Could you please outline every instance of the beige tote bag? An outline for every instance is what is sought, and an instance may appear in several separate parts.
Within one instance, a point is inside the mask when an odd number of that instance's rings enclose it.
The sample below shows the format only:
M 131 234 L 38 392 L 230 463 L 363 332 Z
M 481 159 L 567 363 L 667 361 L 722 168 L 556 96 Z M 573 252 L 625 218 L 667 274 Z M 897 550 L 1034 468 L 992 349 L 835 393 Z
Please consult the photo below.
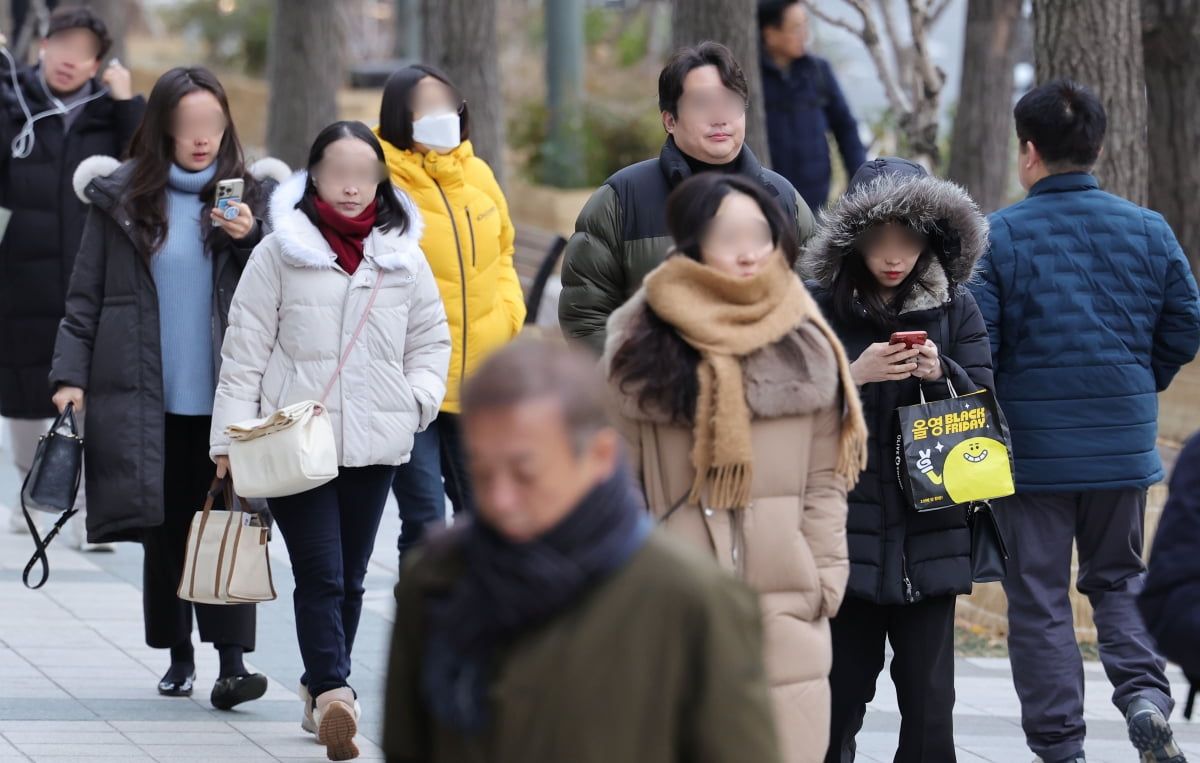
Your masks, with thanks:
M 268 544 L 269 529 L 258 514 L 251 512 L 245 498 L 238 496 L 241 510 L 213 510 L 214 500 L 224 484 L 227 508 L 233 505 L 233 489 L 227 478 L 214 480 L 202 510 L 194 515 L 189 532 L 183 573 L 181 577 L 178 594 L 181 599 L 203 604 L 234 604 L 270 601 L 276 598 L 270 566 Z

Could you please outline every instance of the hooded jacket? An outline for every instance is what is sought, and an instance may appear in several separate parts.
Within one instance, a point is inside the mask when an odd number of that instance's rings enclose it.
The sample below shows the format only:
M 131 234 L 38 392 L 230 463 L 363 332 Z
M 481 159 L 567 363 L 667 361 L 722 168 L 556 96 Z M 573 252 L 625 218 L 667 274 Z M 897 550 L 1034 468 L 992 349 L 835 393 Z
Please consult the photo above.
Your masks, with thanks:
M 576 220 L 576 229 L 565 249 L 562 271 L 563 290 L 559 302 L 560 327 L 568 338 L 582 340 L 598 354 L 604 350 L 606 326 L 609 316 L 639 289 L 645 276 L 663 262 L 673 243 L 666 227 L 665 204 L 670 192 L 693 174 L 685 155 L 669 136 L 659 156 L 627 167 L 614 174 L 592 195 Z M 809 207 L 784 177 L 763 167 L 748 146 L 744 146 L 735 161 L 736 172 L 758 181 L 796 222 L 798 240 L 802 245 L 812 234 L 814 223 Z
M 939 348 L 946 375 L 960 395 L 993 386 L 988 336 L 978 307 L 964 284 L 970 280 L 987 243 L 987 222 L 965 191 L 952 183 L 929 177 L 920 166 L 894 158 L 882 158 L 866 163 L 855 176 L 847 193 L 827 214 L 802 258 L 801 271 L 811 278 L 810 289 L 853 360 L 870 344 L 888 341 L 891 332 L 865 320 L 843 321 L 834 307 L 831 287 L 861 234 L 875 225 L 897 220 L 929 236 L 937 257 L 929 263 L 920 284 L 900 311 L 898 330 L 924 330 Z M 906 504 L 896 472 L 897 407 L 919 403 L 919 381 L 911 378 L 903 381 L 865 384 L 859 389 L 870 434 L 867 469 L 849 496 L 847 536 L 851 566 L 847 595 L 884 605 L 913 603 L 926 597 L 964 593 L 971 591 L 970 539 L 965 508 L 957 507 L 918 514 Z M 925 383 L 926 399 L 943 399 L 950 395 L 944 382 Z
M 163 524 L 165 419 L 158 294 L 145 251 L 135 237 L 130 211 L 124 203 L 135 165 L 131 162 L 121 164 L 111 157 L 93 157 L 81 163 L 73 179 L 80 197 L 91 204 L 56 341 L 50 376 L 50 390 L 66 385 L 85 389 L 87 434 L 85 445 L 88 541 L 93 543 L 138 540 L 143 529 Z M 241 241 L 221 234 L 211 255 L 213 284 L 212 327 L 214 369 L 220 369 L 219 351 L 233 294 L 252 250 L 268 229 L 262 221 Z M 286 164 L 267 158 L 247 168 L 251 175 L 264 180 L 261 198 L 266 198 L 277 177 L 286 177 Z
M 444 396 L 451 345 L 441 298 L 431 271 L 418 245 L 423 229 L 420 214 L 402 192 L 411 220 L 406 231 L 373 229 L 364 242 L 364 261 L 352 276 L 342 269 L 320 230 L 295 205 L 302 198 L 307 176 L 301 171 L 286 181 L 271 198 L 270 215 L 274 231 L 255 248 L 233 300 L 222 355 L 222 366 L 212 418 L 211 456 L 227 454 L 229 441 L 224 429 L 231 424 L 268 415 L 282 407 L 307 400 L 321 400 L 326 385 L 337 376 L 324 403 L 333 427 L 340 466 L 398 465 L 409 461 L 414 436 L 435 418 Z M 377 278 L 383 281 L 366 323 L 339 374 L 338 366 L 367 307 Z
M 516 337 L 522 328 L 526 312 L 522 288 L 513 261 L 514 231 L 505 198 L 489 166 L 474 154 L 470 140 L 445 155 L 432 151 L 425 155 L 397 148 L 381 139 L 391 179 L 412 197 L 426 223 L 420 244 L 443 298 L 453 346 L 443 411 L 458 414 L 460 385 L 490 354 Z

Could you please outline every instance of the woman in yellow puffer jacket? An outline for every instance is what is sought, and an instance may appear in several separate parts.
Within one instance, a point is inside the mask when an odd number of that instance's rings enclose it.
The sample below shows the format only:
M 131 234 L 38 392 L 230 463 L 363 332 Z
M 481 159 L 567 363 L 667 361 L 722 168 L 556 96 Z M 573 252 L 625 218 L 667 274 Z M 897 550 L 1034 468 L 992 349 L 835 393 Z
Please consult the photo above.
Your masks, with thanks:
M 453 346 L 446 396 L 437 420 L 416 437 L 411 461 L 400 468 L 393 488 L 399 503 L 402 527 L 398 545 L 400 554 L 419 541 L 427 524 L 443 520 L 446 495 L 456 512 L 472 510 L 473 501 L 465 470 L 458 418 L 460 385 L 489 355 L 517 336 L 526 317 L 523 295 L 513 262 L 514 232 L 505 199 L 490 167 L 474 154 L 469 140 L 469 116 L 464 99 L 445 73 L 430 65 L 414 65 L 393 73 L 386 84 L 382 100 L 379 134 L 393 182 L 411 196 L 421 210 L 425 226 L 421 247 L 438 282 L 449 323 Z

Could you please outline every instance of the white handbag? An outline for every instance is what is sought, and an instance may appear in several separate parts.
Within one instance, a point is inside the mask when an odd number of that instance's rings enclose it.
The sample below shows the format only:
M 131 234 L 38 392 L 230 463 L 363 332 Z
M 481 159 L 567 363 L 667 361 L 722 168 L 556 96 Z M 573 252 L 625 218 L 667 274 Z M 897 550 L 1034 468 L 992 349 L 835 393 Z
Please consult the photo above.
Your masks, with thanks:
M 226 427 L 225 432 L 231 439 L 228 454 L 230 467 L 239 495 L 251 498 L 276 498 L 298 494 L 324 485 L 338 475 L 338 456 L 332 424 L 323 403 L 330 393 L 366 323 L 383 279 L 381 272 L 377 278 L 364 313 L 332 377 L 326 387 L 320 401 L 309 400 L 289 405 L 276 411 L 268 417 L 235 423 Z
M 183 572 L 177 595 L 182 599 L 203 604 L 235 604 L 271 601 L 276 598 L 270 566 L 268 541 L 269 532 L 260 515 L 250 512 L 245 499 L 239 497 L 241 510 L 232 510 L 233 494 L 229 481 L 215 480 L 202 509 L 193 516 L 189 531 Z M 226 510 L 212 510 L 223 481 L 225 485 Z

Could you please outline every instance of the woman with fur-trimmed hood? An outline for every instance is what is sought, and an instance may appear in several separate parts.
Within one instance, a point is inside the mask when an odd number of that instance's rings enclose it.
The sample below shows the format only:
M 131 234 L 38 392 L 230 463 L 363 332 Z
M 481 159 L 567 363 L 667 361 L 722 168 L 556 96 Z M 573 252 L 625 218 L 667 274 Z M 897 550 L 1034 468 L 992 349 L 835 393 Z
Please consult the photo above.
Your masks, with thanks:
M 853 759 L 854 741 L 884 662 L 885 639 L 891 642 L 895 655 L 892 666 L 902 720 L 896 761 L 955 761 L 952 714 L 954 705 L 953 628 L 956 594 L 971 592 L 970 539 L 965 508 L 957 507 L 918 514 L 906 505 L 896 468 L 897 407 L 918 404 L 922 385 L 927 399 L 948 398 L 947 378 L 959 395 L 993 387 L 989 338 L 979 308 L 964 284 L 970 280 L 987 241 L 987 222 L 966 192 L 952 183 L 931 177 L 917 164 L 890 156 L 870 161 L 856 172 L 844 197 L 829 212 L 802 259 L 802 271 L 812 278 L 810 289 L 853 360 L 850 370 L 859 388 L 869 432 L 868 465 L 849 497 L 847 535 L 851 567 L 845 602 L 832 623 L 833 645 L 831 742 L 826 763 Z M 925 331 L 927 342 L 914 346 L 889 343 L 893 332 Z
M 613 419 L 629 443 L 650 512 L 670 531 L 690 542 L 761 594 L 766 663 L 782 757 L 788 763 L 816 763 L 826 753 L 830 703 L 828 678 L 832 655 L 828 619 L 839 609 L 846 581 L 846 493 L 865 464 L 866 429 L 846 356 L 838 340 L 792 268 L 799 251 L 782 208 L 756 182 L 734 175 L 703 173 L 682 183 L 666 201 L 667 227 L 675 242 L 675 252 L 646 277 L 643 287 L 609 318 L 605 364 L 612 392 Z

